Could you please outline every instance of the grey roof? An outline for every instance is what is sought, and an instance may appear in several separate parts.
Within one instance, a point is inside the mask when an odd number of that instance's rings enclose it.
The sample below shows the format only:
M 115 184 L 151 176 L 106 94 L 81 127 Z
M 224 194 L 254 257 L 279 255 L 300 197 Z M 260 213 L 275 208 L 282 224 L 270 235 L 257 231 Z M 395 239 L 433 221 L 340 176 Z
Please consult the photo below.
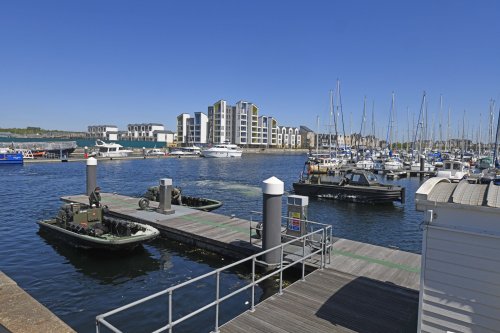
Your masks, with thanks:
M 500 186 L 496 185 L 492 182 L 488 184 L 471 184 L 464 180 L 458 183 L 451 183 L 447 178 L 434 177 L 425 182 L 416 192 L 416 197 L 417 209 L 426 202 L 429 204 L 442 203 L 459 204 L 473 206 L 482 206 L 496 208 L 500 208 Z

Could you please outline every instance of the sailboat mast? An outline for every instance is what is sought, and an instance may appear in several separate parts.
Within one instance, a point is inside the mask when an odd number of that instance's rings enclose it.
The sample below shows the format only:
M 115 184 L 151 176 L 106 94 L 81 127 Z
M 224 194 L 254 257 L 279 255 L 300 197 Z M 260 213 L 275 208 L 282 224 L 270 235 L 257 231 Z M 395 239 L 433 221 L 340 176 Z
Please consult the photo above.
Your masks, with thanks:
M 332 144 L 331 135 L 332 137 L 331 129 L 332 125 L 331 122 L 333 114 L 333 92 L 334 91 L 330 90 L 330 98 L 329 96 L 330 101 L 330 105 L 329 120 L 328 132 L 329 134 L 329 153 L 330 157 L 332 156 L 331 147 L 332 149 Z
M 498 120 L 496 132 L 495 138 L 494 153 L 493 157 L 494 156 L 493 160 L 496 168 L 499 168 L 498 155 L 497 157 L 498 145 L 498 141 L 500 125 L 500 107 L 499 109 Z

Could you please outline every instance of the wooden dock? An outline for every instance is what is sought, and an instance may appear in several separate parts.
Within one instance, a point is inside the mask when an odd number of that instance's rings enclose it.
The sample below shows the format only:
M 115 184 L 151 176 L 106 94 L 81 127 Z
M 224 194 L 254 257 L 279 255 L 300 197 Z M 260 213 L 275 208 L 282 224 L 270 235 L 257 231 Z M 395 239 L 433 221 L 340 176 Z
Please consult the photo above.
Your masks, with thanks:
M 298 281 L 285 289 L 282 295 L 274 295 L 258 304 L 254 312 L 247 311 L 224 325 L 219 329 L 223 333 L 246 333 L 325 332 L 415 332 L 417 328 L 420 269 L 420 255 L 339 238 L 334 244 L 332 250 L 332 259 L 325 269 L 317 270 L 306 276 L 305 281 Z
M 275 295 L 258 304 L 254 312 L 246 312 L 221 327 L 221 332 L 267 332 L 271 333 L 300 332 L 414 332 L 416 328 L 420 271 L 420 255 L 344 239 L 335 239 L 331 251 L 331 260 L 325 269 L 315 271 L 308 275 L 305 281 L 298 281 L 285 289 L 283 295 Z M 152 225 L 159 229 L 165 237 L 173 239 L 228 256 L 242 258 L 261 251 L 261 241 L 254 237 L 250 243 L 250 221 L 173 205 L 174 214 L 164 215 L 155 211 L 156 203 L 152 202 L 150 210 L 140 210 L 138 204 L 139 199 L 115 194 L 101 193 L 102 203 L 108 206 L 112 214 L 131 220 Z M 71 202 L 89 203 L 86 195 L 64 196 L 62 201 Z

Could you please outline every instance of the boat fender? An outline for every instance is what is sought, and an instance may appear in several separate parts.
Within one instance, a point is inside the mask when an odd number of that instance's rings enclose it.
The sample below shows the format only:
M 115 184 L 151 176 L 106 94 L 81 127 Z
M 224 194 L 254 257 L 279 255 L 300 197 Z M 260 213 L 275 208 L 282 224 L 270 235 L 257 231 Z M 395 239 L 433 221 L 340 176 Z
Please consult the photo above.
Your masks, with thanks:
M 138 203 L 139 206 L 141 210 L 143 210 L 149 207 L 149 200 L 145 198 L 141 198 Z

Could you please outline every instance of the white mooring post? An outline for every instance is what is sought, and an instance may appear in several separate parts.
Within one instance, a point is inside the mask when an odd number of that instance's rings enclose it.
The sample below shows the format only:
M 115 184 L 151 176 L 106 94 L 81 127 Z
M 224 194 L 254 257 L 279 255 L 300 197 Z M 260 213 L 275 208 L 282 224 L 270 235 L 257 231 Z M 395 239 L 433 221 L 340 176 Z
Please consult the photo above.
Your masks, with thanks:
M 97 159 L 91 157 L 87 159 L 86 164 L 86 194 L 87 196 L 91 194 L 94 190 L 97 185 L 96 179 L 97 173 Z
M 262 233 L 263 243 L 263 251 L 272 248 L 281 244 L 281 228 L 282 206 L 282 197 L 284 193 L 284 183 L 274 176 L 263 181 L 263 229 Z M 279 264 L 281 260 L 280 256 L 281 256 L 279 249 L 264 254 L 264 261 L 271 265 Z

